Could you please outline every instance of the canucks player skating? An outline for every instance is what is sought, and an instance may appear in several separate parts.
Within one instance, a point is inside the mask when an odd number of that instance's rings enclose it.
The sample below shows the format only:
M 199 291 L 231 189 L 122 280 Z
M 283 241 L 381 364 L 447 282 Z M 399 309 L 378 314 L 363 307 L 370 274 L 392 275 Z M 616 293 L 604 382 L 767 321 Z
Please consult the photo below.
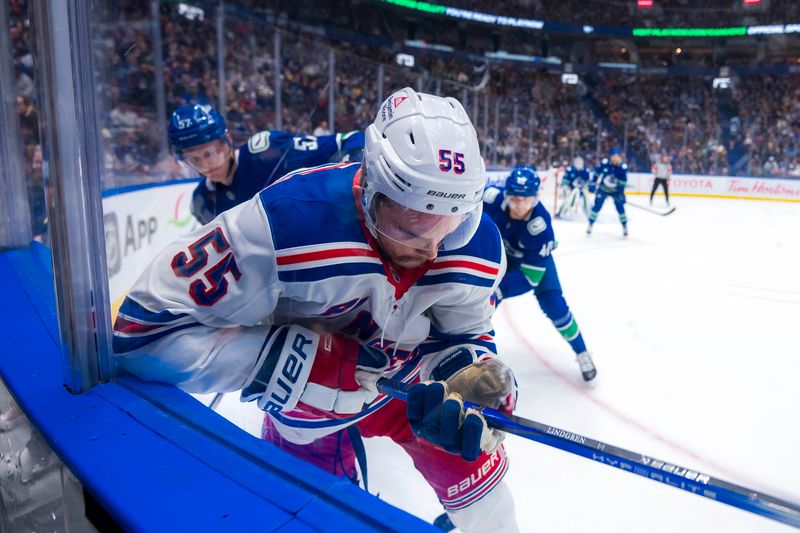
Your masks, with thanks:
M 624 236 L 628 236 L 627 218 L 624 207 L 625 201 L 625 187 L 627 183 L 627 165 L 622 162 L 620 150 L 614 147 L 610 153 L 610 158 L 605 158 L 596 166 L 592 182 L 590 182 L 590 189 L 596 189 L 596 196 L 594 205 L 589 216 L 589 224 L 587 228 L 587 234 L 591 234 L 594 224 L 606 198 L 611 197 L 618 213 Z
M 318 136 L 297 136 L 285 131 L 260 131 L 238 148 L 233 147 L 224 117 L 211 105 L 188 104 L 175 110 L 170 119 L 168 135 L 175 156 L 205 178 L 193 192 L 191 211 L 201 224 L 205 224 L 221 213 L 251 198 L 262 189 L 288 172 L 304 167 L 313 167 L 346 157 L 352 160 L 360 160 L 364 142 L 363 133 L 357 131 L 341 134 Z
M 496 224 L 503 238 L 507 259 L 507 270 L 496 292 L 498 306 L 502 299 L 516 296 L 533 291 L 541 308 L 574 351 L 584 380 L 589 382 L 596 377 L 596 369 L 586 346 L 579 328 L 564 298 L 552 253 L 556 246 L 556 242 L 549 213 L 537 198 L 540 179 L 530 167 L 516 167 L 508 177 L 504 188 L 492 186 L 487 187 L 484 194 L 485 211 Z
M 144 378 L 174 383 L 191 392 L 242 391 L 242 400 L 255 402 L 267 412 L 263 436 L 303 458 L 340 475 L 355 472 L 353 454 L 333 439 L 338 430 L 356 424 L 363 436 L 389 436 L 405 449 L 461 531 L 516 532 L 513 498 L 502 480 L 508 465 L 500 434 L 488 428 L 480 412 L 464 411 L 460 398 L 511 411 L 517 396 L 512 371 L 497 358 L 491 334 L 492 295 L 506 267 L 500 237 L 492 221 L 482 217 L 482 196 L 486 175 L 474 128 L 459 101 L 402 89 L 384 100 L 373 124 L 366 131 L 365 164 L 330 165 L 296 171 L 162 251 L 129 292 L 115 324 L 115 350 L 122 366 Z M 406 404 L 377 394 L 376 381 L 382 376 L 412 384 Z
M 590 179 L 589 172 L 585 167 L 583 158 L 579 156 L 574 158 L 572 165 L 566 167 L 562 180 L 561 189 L 562 202 L 557 214 L 558 217 L 573 214 L 579 206 L 587 216 L 589 212 L 588 205 L 588 201 L 584 189 Z

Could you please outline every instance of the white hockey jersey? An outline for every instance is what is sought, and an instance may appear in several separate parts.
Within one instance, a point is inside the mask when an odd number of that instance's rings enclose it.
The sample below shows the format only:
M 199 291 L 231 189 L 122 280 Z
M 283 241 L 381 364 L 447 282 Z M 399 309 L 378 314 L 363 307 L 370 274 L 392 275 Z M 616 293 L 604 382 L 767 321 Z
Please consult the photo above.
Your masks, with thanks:
M 484 352 L 495 353 L 490 319 L 495 307 L 491 296 L 505 269 L 505 259 L 498 231 L 490 219 L 484 217 L 473 239 L 461 249 L 440 253 L 436 260 L 415 273 L 415 280 L 402 276 L 382 260 L 375 243 L 360 219 L 351 188 L 360 171 L 360 163 L 307 168 L 286 176 L 244 203 L 224 213 L 189 236 L 166 247 L 140 276 L 122 305 L 114 329 L 114 349 L 121 366 L 144 379 L 172 383 L 190 392 L 227 392 L 241 389 L 253 370 L 270 325 L 299 324 L 313 329 L 346 333 L 367 345 L 380 348 L 389 356 L 385 375 L 409 382 L 421 372 L 425 380 L 454 346 L 471 345 Z M 359 420 L 389 400 L 381 395 L 354 418 L 327 417 L 295 411 L 277 415 L 276 424 L 287 439 L 305 443 Z

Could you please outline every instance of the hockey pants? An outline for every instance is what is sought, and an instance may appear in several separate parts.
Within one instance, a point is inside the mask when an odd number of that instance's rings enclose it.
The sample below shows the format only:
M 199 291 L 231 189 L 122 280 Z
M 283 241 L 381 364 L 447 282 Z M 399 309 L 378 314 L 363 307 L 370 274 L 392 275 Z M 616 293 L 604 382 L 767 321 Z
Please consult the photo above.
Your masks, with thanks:
M 613 201 L 620 220 L 620 221 L 624 227 L 627 223 L 627 218 L 624 207 L 625 201 L 625 197 L 624 193 L 620 193 L 610 194 L 600 189 L 596 195 L 594 206 L 592 208 L 589 218 L 590 224 L 594 223 L 607 197 L 611 197 Z
M 503 445 L 492 455 L 484 453 L 474 462 L 464 461 L 460 456 L 449 453 L 414 435 L 408 422 L 405 402 L 395 399 L 357 423 L 361 435 L 366 438 L 382 436 L 389 437 L 410 455 L 416 468 L 435 492 L 454 524 L 464 531 L 516 531 L 513 498 L 502 480 L 508 468 L 508 460 Z M 356 479 L 355 455 L 347 430 L 342 430 L 318 439 L 306 445 L 295 444 L 282 437 L 275 427 L 270 416 L 266 414 L 262 431 L 263 438 L 295 456 L 336 475 Z
M 668 179 L 662 178 L 655 178 L 654 180 L 652 189 L 650 195 L 650 202 L 652 205 L 653 198 L 656 192 L 659 185 L 663 188 L 666 199 L 666 202 L 669 206 L 669 200 Z

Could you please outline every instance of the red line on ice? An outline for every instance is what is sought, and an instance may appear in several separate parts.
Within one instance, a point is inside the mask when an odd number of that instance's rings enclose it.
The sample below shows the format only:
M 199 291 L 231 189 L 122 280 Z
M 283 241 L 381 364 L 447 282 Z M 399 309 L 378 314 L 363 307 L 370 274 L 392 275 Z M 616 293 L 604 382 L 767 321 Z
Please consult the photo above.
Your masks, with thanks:
M 511 313 L 506 312 L 505 317 L 515 335 L 526 347 L 530 353 L 560 381 L 598 407 L 604 410 L 619 420 L 633 427 L 659 441 L 671 448 L 695 459 L 709 466 L 718 473 L 733 479 L 738 479 L 740 483 L 744 483 L 747 477 L 740 474 L 735 474 L 729 470 L 686 448 L 644 425 L 612 406 L 589 394 L 587 388 L 575 382 L 551 364 L 527 339 L 511 318 Z M 757 486 L 764 486 L 760 482 Z

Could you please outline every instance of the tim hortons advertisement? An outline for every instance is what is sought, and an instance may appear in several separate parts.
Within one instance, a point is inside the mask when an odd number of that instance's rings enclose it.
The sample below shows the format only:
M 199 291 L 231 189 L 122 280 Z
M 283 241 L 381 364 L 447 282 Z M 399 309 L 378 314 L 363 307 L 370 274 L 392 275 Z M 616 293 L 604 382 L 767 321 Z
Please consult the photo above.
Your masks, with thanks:
M 800 202 L 800 179 L 789 179 L 750 177 L 737 177 L 681 174 L 672 176 L 669 183 L 670 194 L 676 196 L 765 200 Z M 628 176 L 628 186 L 626 190 L 628 194 L 650 194 L 654 178 L 652 174 L 631 172 Z M 556 184 L 555 175 L 559 181 L 562 172 L 551 169 L 537 172 L 542 180 L 540 196 L 553 189 Z M 487 172 L 487 184 L 502 186 L 511 169 L 492 169 Z M 658 194 L 663 194 L 660 189 Z
M 669 180 L 670 195 L 701 197 L 751 199 L 800 202 L 800 179 L 790 179 L 689 175 L 675 175 Z M 648 173 L 629 173 L 628 192 L 644 194 L 649 194 L 654 180 L 653 175 Z

